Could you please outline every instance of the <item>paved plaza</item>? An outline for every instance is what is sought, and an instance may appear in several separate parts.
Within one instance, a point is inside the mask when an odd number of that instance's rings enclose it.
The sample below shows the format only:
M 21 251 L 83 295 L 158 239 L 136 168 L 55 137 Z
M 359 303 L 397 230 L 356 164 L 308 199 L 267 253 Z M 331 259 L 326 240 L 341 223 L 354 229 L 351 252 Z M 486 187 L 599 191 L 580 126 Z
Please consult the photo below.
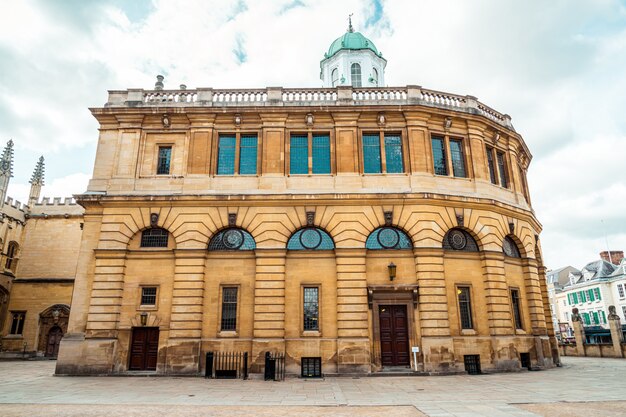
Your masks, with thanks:
M 54 377 L 54 361 L 22 361 L 0 362 L 0 416 L 141 416 L 166 414 L 172 416 L 272 416 L 287 415 L 291 417 L 310 416 L 375 416 L 396 417 L 443 416 L 626 416 L 626 360 L 564 357 L 563 367 L 545 371 L 469 376 L 327 378 L 323 380 L 306 380 L 290 378 L 283 382 L 267 382 L 260 380 L 208 380 L 196 377 Z

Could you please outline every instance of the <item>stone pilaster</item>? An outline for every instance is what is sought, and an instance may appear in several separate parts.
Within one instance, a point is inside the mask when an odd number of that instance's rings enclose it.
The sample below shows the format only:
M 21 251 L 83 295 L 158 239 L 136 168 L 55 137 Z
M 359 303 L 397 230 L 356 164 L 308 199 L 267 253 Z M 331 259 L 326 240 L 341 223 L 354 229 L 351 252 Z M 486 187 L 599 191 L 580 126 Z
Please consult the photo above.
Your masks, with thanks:
M 550 324 L 551 322 L 551 316 L 549 312 L 549 303 L 547 300 L 548 306 L 544 305 L 544 299 L 548 300 L 547 289 L 545 285 L 545 277 L 541 281 L 539 275 L 537 262 L 535 259 L 523 258 L 522 263 L 526 294 L 531 323 L 532 333 L 536 336 L 542 336 L 547 335 L 547 327 L 545 306 L 548 308 L 548 314 Z M 542 281 L 545 292 L 545 299 L 542 295 Z
M 513 323 L 511 314 L 510 299 L 504 268 L 504 255 L 502 252 L 485 251 L 481 252 L 483 275 L 485 290 L 489 327 L 489 331 L 492 336 L 507 335 L 514 334 Z
M 126 253 L 125 249 L 115 251 L 96 251 L 95 258 L 95 266 L 94 275 L 87 318 L 86 333 L 86 337 L 105 338 L 116 338 L 119 322 L 124 283 Z
M 337 329 L 338 339 L 337 348 L 338 352 L 337 357 L 338 372 L 368 372 L 370 368 L 369 317 L 368 311 L 365 249 L 336 249 L 337 275 Z

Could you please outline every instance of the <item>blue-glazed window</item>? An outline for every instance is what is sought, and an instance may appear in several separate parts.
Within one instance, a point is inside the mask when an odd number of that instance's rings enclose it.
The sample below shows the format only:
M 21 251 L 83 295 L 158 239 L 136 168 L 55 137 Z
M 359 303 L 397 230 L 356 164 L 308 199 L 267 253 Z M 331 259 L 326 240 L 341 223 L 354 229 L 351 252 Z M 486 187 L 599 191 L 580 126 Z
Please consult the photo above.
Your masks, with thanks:
M 508 176 L 506 170 L 506 166 L 504 153 L 500 152 L 497 152 L 497 161 L 500 179 L 500 185 L 505 188 L 508 188 Z
M 453 172 L 454 177 L 467 177 L 466 173 L 464 156 L 463 147 L 462 141 L 457 139 L 450 139 L 450 155 L 452 164 Z
M 314 134 L 312 138 L 312 174 L 331 174 L 330 151 L 330 136 L 327 134 Z
M 447 163 L 445 147 L 444 139 L 442 137 L 438 137 L 432 136 L 432 147 L 434 170 L 435 175 L 448 175 Z
M 292 235 L 287 244 L 287 250 L 330 250 L 334 249 L 334 243 L 330 235 L 321 229 L 313 227 L 307 227 L 297 231 Z
M 491 183 L 493 184 L 497 184 L 496 172 L 495 167 L 493 155 L 493 148 L 487 147 L 486 148 L 487 160 Z
M 217 233 L 211 240 L 208 246 L 208 250 L 216 250 L 220 251 L 227 250 L 253 250 L 257 247 L 255 241 L 251 234 L 242 229 L 236 228 L 228 228 Z
M 218 154 L 217 175 L 234 175 L 235 171 L 235 160 L 236 138 L 234 135 L 220 135 L 218 146 Z
M 170 173 L 171 154 L 172 148 L 171 146 L 162 146 L 158 148 L 157 175 L 169 175 Z
M 258 142 L 256 134 L 252 135 L 246 135 L 241 135 L 240 144 L 240 152 L 239 173 L 242 175 L 257 175 L 257 144 Z
M 379 134 L 364 134 L 362 138 L 363 146 L 364 173 L 381 173 L 381 163 L 380 142 L 380 138 Z
M 308 135 L 291 135 L 290 140 L 290 174 L 308 174 Z
M 396 228 L 388 226 L 375 229 L 368 237 L 366 241 L 366 248 L 372 250 L 395 249 L 408 249 L 412 248 L 412 243 L 409 237 L 402 231 Z
M 479 249 L 476 240 L 466 231 L 462 229 L 458 228 L 453 228 L 448 231 L 444 237 L 442 244 L 444 250 L 451 250 L 471 252 L 478 252 Z
M 385 142 L 386 172 L 389 173 L 400 173 L 404 172 L 403 165 L 403 160 L 401 139 L 400 135 L 388 135 L 386 134 L 384 138 Z

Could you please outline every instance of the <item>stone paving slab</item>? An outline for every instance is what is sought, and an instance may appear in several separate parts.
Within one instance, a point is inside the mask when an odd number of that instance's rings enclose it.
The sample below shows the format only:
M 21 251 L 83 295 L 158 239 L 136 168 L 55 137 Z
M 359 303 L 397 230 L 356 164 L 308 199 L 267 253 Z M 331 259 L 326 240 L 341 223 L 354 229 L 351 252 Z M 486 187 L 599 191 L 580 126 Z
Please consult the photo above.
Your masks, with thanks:
M 471 376 L 467 375 L 369 378 L 329 378 L 314 381 L 292 378 L 282 382 L 267 382 L 259 380 L 208 380 L 196 377 L 53 377 L 55 362 L 27 361 L 0 362 L 0 416 L 11 406 L 39 404 L 35 409 L 48 410 L 44 415 L 56 415 L 48 408 L 73 405 L 162 406 L 213 406 L 210 410 L 228 410 L 228 406 L 244 407 L 247 412 L 269 406 L 276 416 L 292 414 L 290 406 L 308 408 L 326 406 L 332 413 L 368 409 L 355 407 L 410 406 L 430 416 L 536 416 L 554 409 L 562 409 L 562 403 L 583 402 L 601 402 L 581 404 L 579 409 L 587 409 L 587 416 L 595 416 L 598 403 L 609 404 L 626 399 L 626 360 L 605 358 L 575 358 L 565 357 L 563 367 L 537 372 L 525 372 Z M 527 408 L 515 404 L 545 404 L 551 407 Z M 130 410 L 134 407 L 120 407 Z
M 536 404 L 520 404 L 516 406 L 544 417 L 622 417 L 626 416 L 626 401 L 612 401 L 610 402 L 588 402 L 566 403 Z

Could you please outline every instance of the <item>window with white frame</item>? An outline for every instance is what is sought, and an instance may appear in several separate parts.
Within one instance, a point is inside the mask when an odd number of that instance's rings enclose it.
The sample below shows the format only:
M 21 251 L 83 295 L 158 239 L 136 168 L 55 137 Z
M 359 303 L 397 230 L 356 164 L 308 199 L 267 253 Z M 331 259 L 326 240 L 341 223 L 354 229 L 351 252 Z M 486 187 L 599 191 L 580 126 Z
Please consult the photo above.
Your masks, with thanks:
M 617 284 L 617 287 L 620 300 L 625 298 L 625 289 L 623 284 Z

